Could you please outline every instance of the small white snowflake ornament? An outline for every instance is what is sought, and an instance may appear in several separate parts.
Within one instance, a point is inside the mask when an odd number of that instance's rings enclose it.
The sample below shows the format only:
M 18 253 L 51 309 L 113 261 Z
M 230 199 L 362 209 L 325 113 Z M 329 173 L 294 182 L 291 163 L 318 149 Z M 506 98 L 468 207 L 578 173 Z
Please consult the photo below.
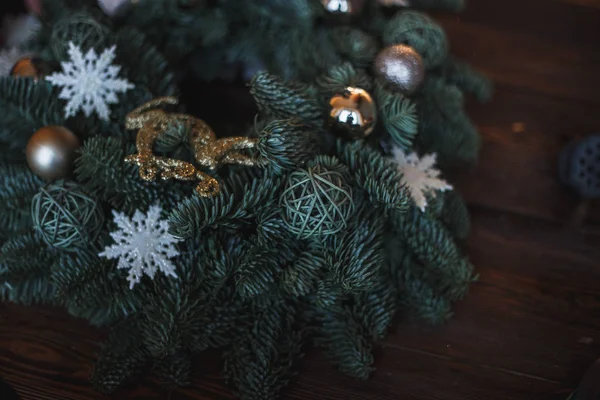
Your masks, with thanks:
M 160 219 L 162 208 L 158 206 L 151 206 L 146 215 L 137 210 L 132 218 L 128 218 L 125 214 L 113 211 L 114 221 L 120 229 L 110 234 L 116 243 L 106 248 L 98 255 L 110 259 L 119 259 L 117 268 L 130 270 L 128 278 L 131 290 L 140 281 L 142 276 L 146 275 L 153 279 L 158 270 L 168 276 L 177 278 L 175 265 L 171 262 L 172 258 L 176 257 L 180 254 L 174 245 L 180 241 L 168 232 L 169 228 L 168 221 Z
M 109 105 L 119 103 L 117 93 L 123 93 L 135 86 L 124 79 L 117 78 L 121 67 L 112 65 L 115 58 L 116 45 L 103 51 L 99 57 L 92 48 L 84 55 L 80 48 L 70 42 L 68 51 L 71 61 L 61 63 L 64 72 L 51 75 L 46 78 L 53 86 L 64 87 L 58 97 L 68 101 L 65 110 L 66 117 L 72 117 L 81 109 L 88 118 L 94 111 L 102 120 L 109 121 L 110 114 Z
M 439 178 L 440 174 L 439 170 L 435 168 L 437 155 L 435 153 L 426 155 L 421 158 L 414 152 L 408 155 L 405 154 L 402 149 L 394 146 L 393 151 L 394 160 L 398 167 L 398 169 L 402 174 L 402 179 L 401 183 L 407 187 L 414 202 L 421 211 L 424 211 L 427 206 L 427 194 L 434 198 L 438 191 L 443 192 L 454 188 L 444 180 Z

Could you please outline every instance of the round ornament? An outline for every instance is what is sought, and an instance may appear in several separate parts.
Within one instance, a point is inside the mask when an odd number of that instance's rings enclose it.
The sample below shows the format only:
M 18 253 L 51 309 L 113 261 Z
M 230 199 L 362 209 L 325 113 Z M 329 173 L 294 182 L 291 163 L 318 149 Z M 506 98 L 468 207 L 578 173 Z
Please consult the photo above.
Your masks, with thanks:
M 106 15 L 113 17 L 118 17 L 123 15 L 133 5 L 139 3 L 139 0 L 98 0 L 98 5 Z
M 360 138 L 368 136 L 372 133 L 376 120 L 376 106 L 370 94 L 363 89 L 351 87 L 347 87 L 342 93 L 334 95 L 330 100 L 329 124 L 331 128 L 342 133 L 346 136 L 353 138 Z
M 321 2 L 324 7 L 328 12 L 333 14 L 354 16 L 360 14 L 363 9 L 365 4 L 365 0 L 321 0 Z
M 13 67 L 10 72 L 10 75 L 14 77 L 25 77 L 32 78 L 37 81 L 45 76 L 44 70 L 41 60 L 30 57 L 24 57 L 15 63 Z
M 588 137 L 580 141 L 572 143 L 562 151 L 559 160 L 559 172 L 561 181 L 566 185 L 571 186 L 582 198 L 600 198 L 600 134 L 596 134 Z
M 377 56 L 375 60 L 375 74 L 392 88 L 405 94 L 411 94 L 415 92 L 422 83 L 425 77 L 425 70 L 422 58 L 412 47 L 401 44 L 388 47 L 382 50 Z
M 28 163 L 32 171 L 37 175 L 48 180 L 54 180 L 64 178 L 71 172 L 76 150 L 80 147 L 80 141 L 71 131 L 61 126 L 48 126 L 40 129 L 31 137 L 27 145 L 26 154 Z
M 448 41 L 445 33 L 442 27 L 425 14 L 415 11 L 404 11 L 396 14 L 386 25 L 383 31 L 383 41 L 385 46 L 390 46 L 400 44 L 404 44 L 413 48 L 422 57 L 425 68 L 430 69 L 437 67 L 442 64 L 448 55 Z
M 341 173 L 327 169 L 320 165 L 310 166 L 307 170 L 300 170 L 290 174 L 286 189 L 281 198 L 280 203 L 282 207 L 283 219 L 289 230 L 299 238 L 304 239 L 315 236 L 320 237 L 337 233 L 347 226 L 348 220 L 354 209 L 354 204 L 352 198 L 352 190 L 346 183 Z
M 32 203 L 32 217 L 35 229 L 49 246 L 66 251 L 72 251 L 88 245 L 95 240 L 103 225 L 104 215 L 95 200 L 91 198 L 75 183 L 62 181 L 43 188 L 34 196 Z
M 69 46 L 70 42 L 86 51 L 93 48 L 97 51 L 107 47 L 107 38 L 109 35 L 109 29 L 105 26 L 86 14 L 70 15 L 58 21 L 53 28 L 50 37 L 50 43 L 53 54 L 58 59 L 67 59 Z

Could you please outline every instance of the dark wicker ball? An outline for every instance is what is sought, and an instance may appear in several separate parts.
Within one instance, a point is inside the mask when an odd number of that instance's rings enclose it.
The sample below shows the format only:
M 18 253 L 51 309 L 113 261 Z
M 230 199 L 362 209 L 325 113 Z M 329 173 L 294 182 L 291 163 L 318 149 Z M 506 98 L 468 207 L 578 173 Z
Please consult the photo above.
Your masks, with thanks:
M 351 187 L 346 184 L 341 173 L 331 170 L 319 165 L 314 165 L 305 170 L 296 171 L 290 175 L 286 188 L 280 200 L 283 219 L 290 231 L 299 238 L 304 239 L 315 236 L 319 237 L 334 234 L 345 228 L 354 210 Z
M 43 187 L 34 197 L 32 203 L 32 217 L 35 229 L 49 246 L 66 251 L 75 251 L 79 248 L 89 245 L 98 235 L 103 225 L 104 215 L 95 200 L 90 197 L 75 183 L 62 181 Z
M 579 141 L 572 143 L 563 150 L 559 159 L 559 168 L 560 178 L 563 183 L 571 187 L 581 196 L 585 198 L 600 198 L 600 134 L 596 134 Z
M 107 40 L 109 33 L 108 28 L 85 14 L 78 14 L 61 20 L 57 22 L 52 31 L 50 41 L 53 54 L 56 59 L 61 60 L 68 59 L 69 42 L 73 42 L 76 46 L 80 46 L 85 55 L 89 49 L 93 48 L 98 52 L 107 46 Z

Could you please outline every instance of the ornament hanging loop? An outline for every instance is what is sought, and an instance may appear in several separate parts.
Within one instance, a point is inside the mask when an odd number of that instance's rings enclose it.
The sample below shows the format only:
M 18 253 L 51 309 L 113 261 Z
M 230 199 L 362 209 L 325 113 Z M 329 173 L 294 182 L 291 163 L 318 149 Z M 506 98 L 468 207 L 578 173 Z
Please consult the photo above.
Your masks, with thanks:
M 218 182 L 211 176 L 197 169 L 193 164 L 180 160 L 153 155 L 154 142 L 171 127 L 178 124 L 187 124 L 190 132 L 188 140 L 194 152 L 195 159 L 198 164 L 211 169 L 215 169 L 222 164 L 232 164 L 248 166 L 257 165 L 257 161 L 239 151 L 254 148 L 258 141 L 254 139 L 239 137 L 218 139 L 208 124 L 201 120 L 192 116 L 183 114 L 168 113 L 161 109 L 162 106 L 178 104 L 178 99 L 174 97 L 161 97 L 153 100 L 137 108 L 126 117 L 125 125 L 128 130 L 138 130 L 136 145 L 138 153 L 125 158 L 126 162 L 136 164 L 140 169 L 140 177 L 147 181 L 153 181 L 157 178 L 165 180 L 174 179 L 184 181 L 199 181 L 196 190 L 197 194 L 203 197 L 211 197 L 217 195 L 220 190 Z

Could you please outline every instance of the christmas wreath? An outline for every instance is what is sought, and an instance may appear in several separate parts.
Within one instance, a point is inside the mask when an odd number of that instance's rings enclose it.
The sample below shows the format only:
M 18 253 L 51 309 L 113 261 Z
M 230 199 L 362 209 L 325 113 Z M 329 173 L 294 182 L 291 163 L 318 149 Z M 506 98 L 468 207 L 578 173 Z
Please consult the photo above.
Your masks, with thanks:
M 112 327 L 95 367 L 91 382 L 101 392 L 111 392 L 148 367 L 170 384 L 183 385 L 189 380 L 193 355 L 212 347 L 222 349 L 226 376 L 242 399 L 274 399 L 290 377 L 306 345 L 318 345 L 341 372 L 365 379 L 373 369 L 372 347 L 398 318 L 418 317 L 437 325 L 451 316 L 452 303 L 462 298 L 477 275 L 458 245 L 469 233 L 469 216 L 464 202 L 441 172 L 451 166 L 475 163 L 480 143 L 477 131 L 464 112 L 465 92 L 485 101 L 492 92 L 488 81 L 448 54 L 448 41 L 441 27 L 420 10 L 434 7 L 457 12 L 463 0 L 265 0 L 154 0 L 109 2 L 92 0 L 46 0 L 35 33 L 19 47 L 3 51 L 1 58 L 12 66 L 0 80 L 0 238 L 0 297 L 9 302 L 53 304 L 95 325 Z M 258 111 L 255 119 L 228 122 L 220 133 L 180 103 L 188 83 L 228 78 L 245 79 Z

